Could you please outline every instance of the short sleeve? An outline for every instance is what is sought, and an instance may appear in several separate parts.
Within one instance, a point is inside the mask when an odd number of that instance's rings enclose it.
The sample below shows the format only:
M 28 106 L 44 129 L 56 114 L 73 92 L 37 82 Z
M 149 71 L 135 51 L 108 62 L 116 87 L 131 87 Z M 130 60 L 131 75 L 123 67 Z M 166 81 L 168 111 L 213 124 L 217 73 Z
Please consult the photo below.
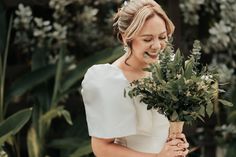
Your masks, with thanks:
M 103 64 L 99 65 L 95 65 L 90 68 L 85 75 L 84 79 L 82 82 L 82 89 L 81 91 L 85 107 L 87 123 L 88 125 L 89 135 L 91 136 L 103 138 L 115 138 L 127 136 L 131 135 L 136 134 L 136 111 L 131 99 L 128 97 L 124 97 L 124 90 L 128 85 L 128 81 L 124 80 L 124 78 L 117 69 L 115 69 L 109 64 Z

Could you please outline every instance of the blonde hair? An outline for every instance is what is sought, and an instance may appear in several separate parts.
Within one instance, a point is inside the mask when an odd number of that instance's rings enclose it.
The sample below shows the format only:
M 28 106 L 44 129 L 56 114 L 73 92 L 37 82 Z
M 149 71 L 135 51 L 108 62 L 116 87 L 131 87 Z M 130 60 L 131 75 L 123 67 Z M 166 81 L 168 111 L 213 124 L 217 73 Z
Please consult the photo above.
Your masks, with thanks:
M 126 40 L 127 44 L 131 42 L 135 36 L 142 28 L 144 24 L 147 20 L 155 15 L 157 15 L 161 17 L 164 21 L 166 25 L 167 33 L 168 37 L 172 35 L 174 31 L 174 26 L 172 22 L 168 17 L 165 12 L 158 3 L 157 3 L 153 0 L 130 0 L 129 2 L 120 9 L 118 11 L 115 15 L 113 23 L 113 27 L 114 33 L 118 39 L 120 41 L 123 43 L 122 35 L 126 36 Z

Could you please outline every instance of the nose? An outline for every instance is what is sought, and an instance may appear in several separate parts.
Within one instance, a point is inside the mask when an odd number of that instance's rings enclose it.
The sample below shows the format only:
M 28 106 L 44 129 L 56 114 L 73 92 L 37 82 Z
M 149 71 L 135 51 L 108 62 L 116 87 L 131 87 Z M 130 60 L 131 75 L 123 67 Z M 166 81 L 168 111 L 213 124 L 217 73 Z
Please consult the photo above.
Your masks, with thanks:
M 151 46 L 151 49 L 156 50 L 160 50 L 161 48 L 161 41 L 159 39 L 155 39 L 157 40 L 154 40 Z

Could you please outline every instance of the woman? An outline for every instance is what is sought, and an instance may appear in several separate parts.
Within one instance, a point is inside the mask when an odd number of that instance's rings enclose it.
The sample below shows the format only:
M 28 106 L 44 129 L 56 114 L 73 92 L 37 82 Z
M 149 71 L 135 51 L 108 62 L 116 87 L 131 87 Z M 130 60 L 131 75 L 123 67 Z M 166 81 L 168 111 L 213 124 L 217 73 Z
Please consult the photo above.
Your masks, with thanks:
M 148 73 L 142 70 L 150 64 L 158 60 L 158 54 L 165 48 L 167 39 L 171 36 L 174 30 L 174 26 L 160 6 L 153 0 L 132 0 L 125 3 L 123 7 L 118 11 L 114 19 L 114 29 L 117 36 L 124 46 L 125 54 L 112 64 L 102 64 L 92 66 L 87 72 L 82 83 L 82 94 L 85 106 L 89 133 L 91 137 L 92 147 L 95 155 L 99 157 L 167 157 L 186 156 L 188 152 L 188 144 L 183 134 L 172 135 L 168 136 L 169 123 L 166 117 L 153 110 L 147 110 L 145 104 L 141 104 L 138 99 L 131 99 L 124 96 L 124 89 L 134 80 L 148 76 Z

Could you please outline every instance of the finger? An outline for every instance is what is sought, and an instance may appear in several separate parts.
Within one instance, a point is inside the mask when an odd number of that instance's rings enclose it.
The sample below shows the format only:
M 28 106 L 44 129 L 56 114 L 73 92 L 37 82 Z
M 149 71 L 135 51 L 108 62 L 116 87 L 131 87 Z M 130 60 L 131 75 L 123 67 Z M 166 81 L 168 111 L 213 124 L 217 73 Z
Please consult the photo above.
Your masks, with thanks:
M 176 137 L 179 138 L 186 138 L 185 135 L 186 134 L 180 133 L 176 134 Z
M 187 142 L 185 134 L 181 133 L 180 134 L 176 134 L 176 138 L 180 138 L 181 139 L 185 142 Z
M 182 156 L 180 157 L 184 156 L 184 152 L 182 151 L 175 151 L 174 155 L 175 154 L 174 156 L 176 157 L 179 156 L 177 157 Z
M 178 143 L 177 146 L 181 148 L 189 148 L 189 143 Z
M 183 143 L 183 141 L 179 139 L 172 139 L 171 141 L 167 142 L 168 145 L 173 146 L 177 146 L 177 144 L 182 143 Z
M 174 151 L 183 151 L 183 148 L 181 148 L 177 146 L 171 146 L 168 148 Z
M 186 149 L 186 150 L 182 152 L 185 157 L 189 152 L 189 149 Z

